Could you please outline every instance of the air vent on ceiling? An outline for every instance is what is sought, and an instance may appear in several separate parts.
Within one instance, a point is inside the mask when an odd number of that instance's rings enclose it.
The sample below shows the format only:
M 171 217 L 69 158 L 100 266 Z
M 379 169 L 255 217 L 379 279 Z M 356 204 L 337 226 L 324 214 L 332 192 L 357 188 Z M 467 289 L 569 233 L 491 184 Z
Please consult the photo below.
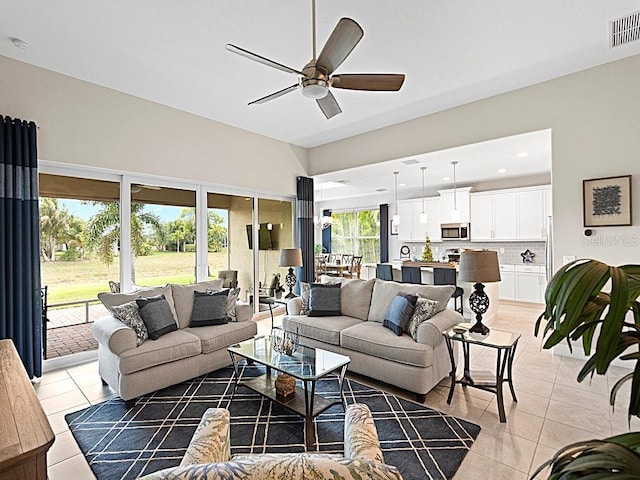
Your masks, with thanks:
M 408 159 L 410 160 L 406 160 L 402 161 L 403 164 L 408 165 L 413 165 L 419 163 L 419 161 L 415 159 Z
M 640 11 L 639 11 L 610 22 L 610 44 L 611 48 L 626 44 L 630 42 L 640 40 Z

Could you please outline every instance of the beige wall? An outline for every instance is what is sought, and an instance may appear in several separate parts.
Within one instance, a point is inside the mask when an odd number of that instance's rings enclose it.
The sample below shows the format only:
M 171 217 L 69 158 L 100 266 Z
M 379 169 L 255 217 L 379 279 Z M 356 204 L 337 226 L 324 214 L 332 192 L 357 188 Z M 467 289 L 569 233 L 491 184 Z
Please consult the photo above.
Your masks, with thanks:
M 0 56 L 0 114 L 36 121 L 39 128 L 39 158 L 45 160 L 98 167 L 136 173 L 146 173 L 275 193 L 296 195 L 296 176 L 306 175 L 308 153 L 305 149 L 119 92 Z
M 532 86 L 311 149 L 309 153 L 311 175 L 414 155 L 547 128 L 552 128 L 552 169 L 555 265 L 560 266 L 564 256 L 595 258 L 613 264 L 640 263 L 640 89 L 640 55 Z M 583 235 L 582 210 L 582 179 L 633 174 L 633 203 L 636 213 L 633 227 L 602 227 L 593 229 L 595 234 L 588 239 Z

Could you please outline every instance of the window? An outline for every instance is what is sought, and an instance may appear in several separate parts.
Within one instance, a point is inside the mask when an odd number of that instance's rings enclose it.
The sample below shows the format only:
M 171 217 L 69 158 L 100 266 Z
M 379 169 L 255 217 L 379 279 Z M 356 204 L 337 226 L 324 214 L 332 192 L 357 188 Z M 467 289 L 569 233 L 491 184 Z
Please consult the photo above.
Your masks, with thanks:
M 347 212 L 332 212 L 333 221 L 331 233 L 331 246 L 332 252 L 343 253 L 350 253 L 363 256 L 363 262 L 371 263 L 375 263 L 379 261 L 380 241 L 380 231 L 379 210 L 363 210 Z

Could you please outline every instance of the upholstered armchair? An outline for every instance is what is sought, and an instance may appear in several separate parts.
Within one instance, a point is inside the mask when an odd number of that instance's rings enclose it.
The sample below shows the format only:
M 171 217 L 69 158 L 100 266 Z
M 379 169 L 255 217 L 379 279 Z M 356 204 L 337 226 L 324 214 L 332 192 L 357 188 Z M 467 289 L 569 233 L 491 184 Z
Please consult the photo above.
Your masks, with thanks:
M 194 479 L 263 480 L 267 478 L 276 478 L 280 480 L 297 480 L 305 478 L 313 478 L 367 480 L 403 480 L 396 467 L 384 464 L 376 430 L 371 412 L 365 404 L 353 404 L 348 406 L 345 415 L 344 438 L 344 455 L 315 453 L 259 454 L 230 455 L 230 427 L 228 409 L 212 408 L 206 411 L 191 440 L 180 466 L 162 470 L 145 476 L 142 480 L 179 480 Z

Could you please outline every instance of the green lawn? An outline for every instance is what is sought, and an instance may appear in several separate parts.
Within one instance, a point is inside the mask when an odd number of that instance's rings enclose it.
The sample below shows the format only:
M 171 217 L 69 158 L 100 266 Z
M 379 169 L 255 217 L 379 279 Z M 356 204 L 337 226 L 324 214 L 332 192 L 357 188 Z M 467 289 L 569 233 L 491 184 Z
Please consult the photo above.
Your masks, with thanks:
M 98 292 L 109 291 L 108 280 L 119 281 L 119 265 L 117 257 L 112 265 L 106 266 L 96 259 L 71 261 L 42 262 L 42 285 L 48 285 L 48 303 L 52 304 L 96 298 Z M 195 254 L 178 252 L 155 252 L 151 255 L 135 258 L 135 284 L 142 286 L 151 286 L 169 283 L 192 283 L 195 279 Z M 218 269 L 227 269 L 227 251 L 209 253 L 209 267 L 212 275 L 216 276 Z

